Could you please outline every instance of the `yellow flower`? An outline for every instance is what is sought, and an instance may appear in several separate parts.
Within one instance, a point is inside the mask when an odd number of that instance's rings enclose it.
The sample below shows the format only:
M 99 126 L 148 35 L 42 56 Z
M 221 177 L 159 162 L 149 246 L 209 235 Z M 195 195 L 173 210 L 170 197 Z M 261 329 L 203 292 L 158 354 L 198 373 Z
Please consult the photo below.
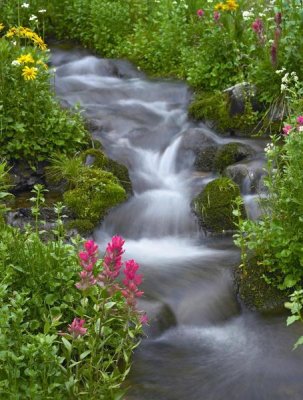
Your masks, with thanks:
M 0 23 L 0 33 L 4 28 L 4 24 L 2 23 Z
M 235 11 L 239 6 L 236 2 L 235 0 L 227 0 L 226 3 L 226 9 L 231 11 Z
M 20 26 L 19 27 L 15 27 L 10 29 L 5 36 L 8 38 L 10 38 L 14 36 L 17 36 L 21 38 L 29 39 L 42 50 L 46 50 L 47 48 L 46 44 L 44 42 L 41 37 L 40 37 L 34 32 L 31 29 Z
M 23 76 L 25 80 L 32 80 L 36 79 L 38 69 L 34 67 L 30 67 L 26 66 L 22 69 L 22 76 Z
M 222 11 L 226 10 L 226 5 L 225 5 L 221 2 L 219 3 L 217 3 L 214 8 L 215 11 L 219 11 L 222 10 Z
M 36 64 L 41 65 L 43 68 L 47 70 L 48 69 L 48 65 L 44 62 L 42 60 L 38 60 Z
M 29 52 L 28 54 L 22 55 L 21 56 L 17 58 L 17 60 L 20 64 L 33 63 L 35 62 L 31 54 Z

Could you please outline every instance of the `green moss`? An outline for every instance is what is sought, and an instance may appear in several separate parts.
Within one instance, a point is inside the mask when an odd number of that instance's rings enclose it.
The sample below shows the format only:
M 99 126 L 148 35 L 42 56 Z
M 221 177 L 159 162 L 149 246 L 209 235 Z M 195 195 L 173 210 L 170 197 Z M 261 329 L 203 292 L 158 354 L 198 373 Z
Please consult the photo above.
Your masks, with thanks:
M 249 309 L 264 312 L 284 312 L 284 303 L 287 301 L 289 293 L 280 290 L 273 286 L 268 284 L 263 277 L 269 273 L 263 265 L 257 261 L 257 257 L 252 257 L 245 267 L 238 267 L 235 272 L 236 281 L 238 288 L 239 295 L 241 300 Z
M 84 163 L 88 156 L 91 156 L 93 159 L 92 163 L 93 167 L 99 168 L 112 173 L 118 178 L 120 183 L 124 188 L 127 192 L 131 192 L 132 188 L 127 168 L 123 165 L 115 161 L 110 159 L 104 154 L 102 150 L 98 149 L 88 149 L 81 154 L 81 157 Z
M 84 234 L 91 233 L 94 229 L 95 226 L 91 221 L 83 219 L 74 219 L 76 220 L 69 221 L 66 226 L 67 229 L 76 229 L 80 234 Z
M 65 192 L 63 196 L 64 202 L 73 213 L 76 218 L 77 219 L 89 221 L 96 226 L 101 220 L 110 208 L 120 203 L 126 199 L 126 194 L 124 188 L 119 183 L 118 179 L 112 173 L 89 167 L 83 170 L 82 174 L 78 179 L 76 187 Z
M 245 149 L 241 143 L 237 143 L 233 142 L 235 143 L 229 143 L 220 148 L 216 154 L 214 161 L 214 166 L 215 170 L 221 173 L 223 172 L 225 168 L 245 158 L 248 154 L 248 152 L 243 151 L 241 151 Z
M 240 133 L 245 136 L 249 136 L 252 134 L 256 134 L 260 127 L 256 130 L 259 120 L 259 113 L 254 111 L 249 100 L 245 103 L 245 110 L 243 114 L 230 115 L 230 102 L 228 93 L 217 92 L 206 92 L 198 91 L 193 101 L 190 105 L 188 111 L 190 116 L 196 120 L 201 121 L 213 121 L 217 130 L 220 134 L 229 133 Z
M 233 214 L 233 202 L 240 194 L 240 189 L 231 179 L 224 177 L 213 180 L 207 184 L 203 191 L 194 199 L 194 207 L 202 226 L 206 229 L 213 232 L 220 232 L 224 230 L 233 230 L 234 228 L 235 217 Z M 244 216 L 246 212 L 243 210 Z

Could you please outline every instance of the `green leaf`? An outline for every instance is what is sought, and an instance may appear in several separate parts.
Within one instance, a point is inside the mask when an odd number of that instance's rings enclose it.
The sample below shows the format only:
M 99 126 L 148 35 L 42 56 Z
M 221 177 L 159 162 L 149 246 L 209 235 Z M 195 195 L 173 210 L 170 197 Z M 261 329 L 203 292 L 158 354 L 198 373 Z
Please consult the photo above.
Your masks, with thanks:
M 294 345 L 293 350 L 295 350 L 298 346 L 303 345 L 303 336 L 301 336 Z
M 291 315 L 293 316 L 289 316 L 287 319 L 287 326 L 288 326 L 294 323 L 295 321 L 300 320 L 300 316 L 296 315 Z
M 283 283 L 283 286 L 287 288 L 291 288 L 291 287 L 295 286 L 298 281 L 299 280 L 292 275 L 290 274 L 286 276 Z
M 109 309 L 113 307 L 115 304 L 116 306 L 116 302 L 107 302 L 105 305 L 105 309 Z
M 48 305 L 53 305 L 57 299 L 57 295 L 55 294 L 49 294 L 47 295 L 46 295 L 45 299 L 45 303 Z
M 64 345 L 64 346 L 67 350 L 70 355 L 72 351 L 72 345 L 63 335 L 62 337 L 62 341 Z
M 82 360 L 88 356 L 91 352 L 92 351 L 88 350 L 80 354 L 80 360 Z

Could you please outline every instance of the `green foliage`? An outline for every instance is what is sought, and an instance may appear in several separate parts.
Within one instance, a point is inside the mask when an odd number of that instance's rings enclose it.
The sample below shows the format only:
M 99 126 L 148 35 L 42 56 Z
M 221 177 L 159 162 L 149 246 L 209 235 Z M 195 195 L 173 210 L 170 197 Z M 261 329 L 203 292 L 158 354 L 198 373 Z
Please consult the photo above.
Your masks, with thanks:
M 219 133 L 234 133 L 236 132 L 242 135 L 249 136 L 256 132 L 256 127 L 259 121 L 260 117 L 259 113 L 253 110 L 251 100 L 248 96 L 245 102 L 245 108 L 243 113 L 239 114 L 231 115 L 230 110 L 230 99 L 228 93 L 224 93 L 216 91 L 212 92 L 204 92 L 199 90 L 196 94 L 188 110 L 190 116 L 199 121 L 210 121 L 215 124 L 216 128 Z M 262 128 L 259 126 L 258 130 Z
M 0 108 L 0 156 L 10 159 L 25 159 L 33 162 L 47 159 L 49 155 L 55 152 L 70 154 L 81 148 L 87 139 L 87 134 L 81 117 L 79 113 L 72 114 L 68 111 L 62 109 L 54 96 L 51 84 L 52 73 L 47 66 L 48 56 L 45 50 L 41 49 L 37 46 L 30 45 L 29 39 L 24 38 L 20 31 L 24 32 L 23 27 L 10 37 L 3 36 L 0 40 L 0 87 L 1 91 Z M 32 76 L 27 80 L 24 71 L 27 67 Z M 29 61 L 19 61 L 21 56 L 29 56 Z M 12 30 L 6 33 L 11 34 Z
M 240 189 L 233 181 L 226 177 L 222 177 L 212 181 L 206 185 L 204 189 L 194 200 L 194 204 L 195 210 L 201 221 L 202 226 L 208 230 L 216 232 L 221 232 L 225 230 L 231 230 L 235 229 L 235 216 L 233 213 L 233 203 L 236 198 L 240 196 Z
M 138 345 L 142 329 L 138 314 L 127 305 L 126 301 L 119 291 L 109 291 L 106 285 L 102 287 L 95 286 L 83 293 L 74 286 L 79 277 L 80 268 L 77 254 L 82 240 L 75 238 L 70 244 L 66 243 L 63 236 L 56 233 L 61 230 L 59 222 L 54 232 L 57 239 L 52 241 L 42 241 L 38 233 L 29 231 L 25 233 L 0 223 L 0 271 L 2 279 L 0 283 L 0 393 L 8 399 L 93 399 L 114 400 L 123 394 L 119 387 L 130 370 L 130 359 L 134 348 Z M 85 336 L 75 337 L 68 333 L 68 326 L 76 315 L 86 320 L 85 326 L 88 330 Z M 102 260 L 98 261 L 96 274 L 102 272 Z

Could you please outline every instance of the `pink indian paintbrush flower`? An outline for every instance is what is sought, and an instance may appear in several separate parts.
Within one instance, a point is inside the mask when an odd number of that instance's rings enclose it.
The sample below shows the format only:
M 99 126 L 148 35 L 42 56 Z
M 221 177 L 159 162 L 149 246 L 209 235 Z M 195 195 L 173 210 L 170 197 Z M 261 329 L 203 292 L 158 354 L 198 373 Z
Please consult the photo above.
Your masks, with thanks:
M 213 15 L 214 20 L 217 22 L 220 18 L 220 13 L 217 11 L 215 11 Z
M 73 322 L 69 325 L 68 326 L 68 330 L 71 335 L 75 338 L 85 335 L 87 331 L 87 328 L 84 328 L 85 321 L 84 319 L 74 318 Z
M 292 129 L 292 126 L 290 125 L 285 125 L 282 129 L 284 135 L 288 135 Z
M 119 276 L 122 265 L 122 255 L 124 252 L 123 246 L 125 241 L 122 237 L 115 235 L 112 239 L 110 243 L 108 243 L 105 254 L 103 264 L 104 269 L 103 269 L 102 273 L 98 275 L 98 284 L 102 285 L 106 282 L 111 282 Z
M 203 17 L 205 13 L 203 9 L 198 9 L 196 13 L 199 18 Z
M 145 293 L 137 288 L 142 282 L 142 275 L 137 274 L 138 268 L 139 270 L 139 266 L 134 260 L 130 260 L 125 263 L 125 267 L 123 271 L 125 277 L 123 281 L 123 284 L 125 287 L 121 292 L 126 299 L 128 305 L 132 307 L 136 307 L 136 297 L 140 297 Z
M 92 240 L 88 240 L 84 244 L 85 251 L 79 252 L 78 256 L 80 260 L 80 264 L 83 270 L 79 273 L 80 281 L 76 283 L 76 287 L 80 290 L 86 290 L 90 287 L 96 284 L 96 280 L 93 273 L 94 267 L 97 261 L 98 245 Z
M 277 26 L 279 26 L 282 22 L 282 14 L 281 12 L 277 12 L 275 15 L 274 19 Z
M 142 325 L 144 325 L 148 323 L 148 317 L 146 313 L 145 313 L 141 315 L 140 314 L 139 320 Z
M 297 117 L 297 122 L 299 125 L 303 125 L 303 116 L 301 115 Z

